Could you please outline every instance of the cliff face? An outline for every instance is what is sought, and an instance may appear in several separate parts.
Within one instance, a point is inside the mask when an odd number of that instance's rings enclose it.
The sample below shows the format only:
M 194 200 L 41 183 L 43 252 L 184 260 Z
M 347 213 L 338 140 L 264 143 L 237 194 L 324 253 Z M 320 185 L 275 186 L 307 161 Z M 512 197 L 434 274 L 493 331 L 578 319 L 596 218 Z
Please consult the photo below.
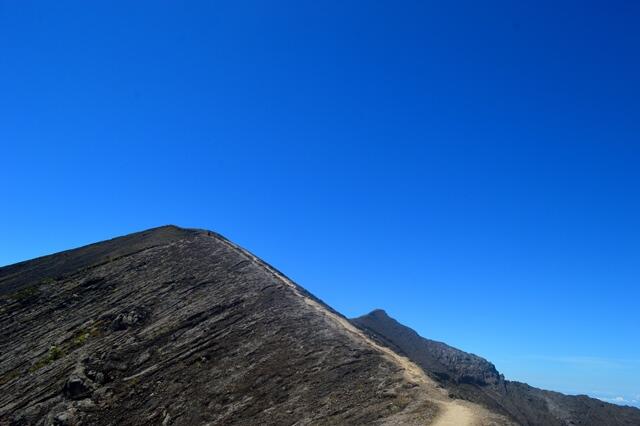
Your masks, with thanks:
M 502 378 L 493 364 L 482 358 L 459 350 L 440 342 L 422 338 L 413 330 L 399 323 L 388 316 L 384 310 L 373 310 L 370 314 L 352 320 L 356 325 L 373 334 L 385 344 L 397 351 L 404 354 L 421 366 L 429 366 L 428 372 L 441 381 L 482 385 L 497 384 L 501 382 Z
M 417 383 L 411 381 L 403 367 L 374 345 L 346 320 L 265 264 L 215 233 L 164 227 L 2 268 L 0 268 L 0 424 L 112 425 L 117 424 L 369 424 L 377 422 L 424 423 L 435 417 L 439 408 L 424 398 Z
M 443 343 L 423 338 L 413 330 L 401 324 L 389 316 L 382 310 L 375 310 L 367 315 L 350 320 L 375 340 L 412 360 L 449 391 L 451 396 L 480 404 L 494 412 L 501 413 L 522 425 L 548 426 L 581 425 L 640 425 L 640 410 L 629 407 L 622 407 L 584 396 L 570 396 L 534 388 L 523 383 L 508 381 L 496 370 L 495 366 L 483 358 L 459 350 Z

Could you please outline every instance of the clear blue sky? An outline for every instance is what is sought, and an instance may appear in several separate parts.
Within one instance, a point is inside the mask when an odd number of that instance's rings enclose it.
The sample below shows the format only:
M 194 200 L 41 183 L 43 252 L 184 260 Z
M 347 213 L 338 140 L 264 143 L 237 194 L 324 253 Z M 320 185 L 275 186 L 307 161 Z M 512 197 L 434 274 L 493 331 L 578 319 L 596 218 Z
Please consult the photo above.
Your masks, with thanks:
M 423 334 L 489 358 L 509 377 L 549 389 L 640 401 L 640 3 L 628 1 L 594 2 L 396 2 L 316 2 L 0 1 L 0 134 L 1 154 L 0 265 L 10 263 L 166 223 L 217 230 L 261 256 L 346 315 L 355 317 L 379 306 Z

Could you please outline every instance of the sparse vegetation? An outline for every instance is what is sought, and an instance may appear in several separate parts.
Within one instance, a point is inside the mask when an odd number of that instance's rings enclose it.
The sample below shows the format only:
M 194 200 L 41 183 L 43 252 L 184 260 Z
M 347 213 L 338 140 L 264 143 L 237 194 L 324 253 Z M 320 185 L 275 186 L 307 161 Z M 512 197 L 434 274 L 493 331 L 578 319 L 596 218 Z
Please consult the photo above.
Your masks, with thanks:
M 90 338 L 94 338 L 102 335 L 101 322 L 97 321 L 90 328 L 82 328 L 74 333 L 73 337 L 64 344 L 62 345 L 55 345 L 51 346 L 47 355 L 35 363 L 29 370 L 30 372 L 34 372 L 60 358 L 61 358 L 68 353 L 84 345 Z
M 88 339 L 98 337 L 102 335 L 101 322 L 97 321 L 88 328 L 81 328 L 76 331 L 69 344 L 66 345 L 66 351 L 68 352 L 79 347 L 84 345 Z
M 29 370 L 30 372 L 34 372 L 58 359 L 62 358 L 66 354 L 61 347 L 55 345 L 51 346 L 46 356 L 35 363 Z
M 78 347 L 83 345 L 90 336 L 90 332 L 81 332 L 74 337 L 72 343 L 74 347 Z
M 12 294 L 12 298 L 19 302 L 24 302 L 34 298 L 38 296 L 39 292 L 38 287 L 34 285 L 26 287 Z
M 42 285 L 54 284 L 57 281 L 52 278 L 48 277 L 43 279 L 39 282 L 35 284 L 22 288 L 14 293 L 9 295 L 9 298 L 14 300 L 20 303 L 28 302 L 34 299 L 40 295 L 40 291 L 39 287 Z

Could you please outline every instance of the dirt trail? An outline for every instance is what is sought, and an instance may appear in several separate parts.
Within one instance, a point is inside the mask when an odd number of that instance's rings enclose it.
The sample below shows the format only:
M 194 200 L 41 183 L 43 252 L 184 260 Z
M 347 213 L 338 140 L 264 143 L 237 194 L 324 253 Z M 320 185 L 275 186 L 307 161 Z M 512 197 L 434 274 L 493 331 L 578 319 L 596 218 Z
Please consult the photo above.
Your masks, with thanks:
M 434 426 L 469 426 L 479 424 L 480 418 L 483 417 L 475 413 L 469 408 L 455 401 L 441 404 L 441 413 L 432 424 Z
M 349 332 L 354 338 L 365 341 L 369 345 L 381 352 L 389 359 L 403 367 L 406 379 L 419 384 L 427 384 L 435 389 L 435 384 L 431 379 L 427 377 L 423 370 L 407 358 L 399 355 L 390 349 L 380 345 L 372 340 L 362 331 L 345 318 L 335 313 L 323 306 L 318 302 L 302 293 L 297 285 L 279 272 L 251 253 L 239 246 L 226 239 L 222 239 L 223 243 L 245 255 L 252 261 L 268 271 L 288 287 L 292 289 L 307 304 L 315 310 L 320 312 L 337 326 L 342 328 Z
M 407 358 L 400 355 L 392 350 L 373 341 L 362 331 L 345 318 L 331 311 L 317 301 L 304 294 L 297 285 L 266 263 L 243 248 L 224 238 L 220 238 L 222 242 L 246 256 L 253 262 L 267 270 L 285 285 L 290 288 L 311 307 L 320 312 L 331 322 L 336 326 L 344 329 L 355 339 L 364 341 L 373 348 L 382 353 L 392 362 L 402 367 L 406 380 L 421 387 L 423 392 L 423 400 L 435 403 L 439 406 L 440 410 L 435 420 L 425 423 L 436 426 L 481 426 L 487 424 L 495 425 L 504 424 L 499 416 L 494 415 L 478 405 L 450 399 L 446 390 L 442 389 L 430 378 L 424 372 L 420 367 Z M 397 421 L 408 414 L 401 414 L 397 419 L 389 418 L 384 424 L 415 424 L 412 418 L 408 422 Z M 419 406 L 421 401 L 416 401 L 413 406 Z

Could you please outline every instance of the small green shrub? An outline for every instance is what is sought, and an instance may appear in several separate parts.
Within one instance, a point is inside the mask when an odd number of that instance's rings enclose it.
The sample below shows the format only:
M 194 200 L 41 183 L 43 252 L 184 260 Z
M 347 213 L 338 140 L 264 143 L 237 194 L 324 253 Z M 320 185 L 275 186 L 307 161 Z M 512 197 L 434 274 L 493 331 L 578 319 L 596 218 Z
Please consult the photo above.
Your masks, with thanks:
M 50 347 L 49 352 L 41 359 L 34 364 L 29 370 L 30 372 L 34 372 L 58 359 L 62 358 L 64 355 L 64 351 L 59 347 L 54 345 Z
M 73 346 L 82 346 L 90 336 L 90 332 L 81 332 L 75 336 L 73 340 Z

